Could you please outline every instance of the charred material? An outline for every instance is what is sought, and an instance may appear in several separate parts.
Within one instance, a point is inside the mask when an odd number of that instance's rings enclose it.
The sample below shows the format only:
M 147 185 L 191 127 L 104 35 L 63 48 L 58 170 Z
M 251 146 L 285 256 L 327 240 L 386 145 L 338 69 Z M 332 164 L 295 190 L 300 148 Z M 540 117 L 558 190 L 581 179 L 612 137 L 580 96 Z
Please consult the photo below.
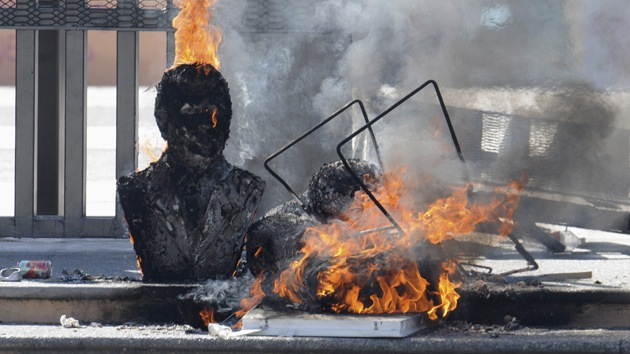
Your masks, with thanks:
M 234 273 L 242 251 L 245 232 L 254 215 L 265 187 L 264 181 L 249 172 L 230 165 L 222 154 L 228 137 L 232 111 L 228 85 L 220 73 L 210 65 L 182 65 L 166 72 L 157 87 L 155 114 L 159 130 L 169 145 L 158 161 L 142 171 L 118 179 L 118 193 L 145 281 L 177 281 L 228 278 Z
M 345 168 L 341 161 L 325 164 L 310 180 L 307 193 L 308 200 L 307 211 L 320 221 L 324 223 L 332 219 L 345 219 L 344 213 L 353 201 L 355 193 L 360 190 L 360 187 Z M 363 183 L 370 187 L 380 177 L 376 165 L 361 160 L 353 159 L 348 161 L 353 172 L 360 177 Z
M 247 263 L 252 274 L 257 275 L 263 272 L 270 274 L 274 273 L 298 254 L 302 246 L 300 242 L 306 229 L 336 219 L 344 219 L 344 213 L 351 204 L 355 193 L 361 188 L 353 179 L 340 161 L 325 164 L 310 180 L 308 190 L 300 196 L 306 203 L 303 209 L 297 201 L 290 201 L 271 210 L 264 217 L 252 224 L 247 233 Z M 369 184 L 379 179 L 380 173 L 374 164 L 360 160 L 349 160 L 350 165 L 355 172 L 364 179 L 364 183 Z
M 232 325 L 241 319 L 234 316 L 235 312 L 240 308 L 240 303 L 248 294 L 254 280 L 250 273 L 244 273 L 225 280 L 209 280 L 198 288 L 186 294 L 181 295 L 177 297 L 177 305 L 184 321 L 195 328 L 207 329 L 207 323 L 200 317 L 200 313 L 205 310 L 211 312 L 213 323 L 221 323 L 227 325 Z

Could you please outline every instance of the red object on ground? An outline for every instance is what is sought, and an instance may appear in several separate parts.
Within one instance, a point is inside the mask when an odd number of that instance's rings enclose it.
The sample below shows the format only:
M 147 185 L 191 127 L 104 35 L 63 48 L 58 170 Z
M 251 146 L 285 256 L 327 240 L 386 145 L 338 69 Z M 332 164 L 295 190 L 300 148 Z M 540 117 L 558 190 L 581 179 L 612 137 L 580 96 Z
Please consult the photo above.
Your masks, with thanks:
M 22 274 L 22 278 L 39 279 L 46 279 L 51 277 L 52 271 L 52 264 L 50 261 L 42 260 L 23 260 L 18 263 L 18 268 L 20 268 L 20 273 Z

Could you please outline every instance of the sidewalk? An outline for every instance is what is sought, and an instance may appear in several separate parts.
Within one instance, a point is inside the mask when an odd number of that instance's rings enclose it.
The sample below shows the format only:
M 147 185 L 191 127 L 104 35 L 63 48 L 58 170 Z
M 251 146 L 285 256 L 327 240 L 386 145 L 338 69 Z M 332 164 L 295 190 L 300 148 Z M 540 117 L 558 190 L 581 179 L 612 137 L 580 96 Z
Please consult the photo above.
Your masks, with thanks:
M 133 248 L 129 240 L 125 238 L 115 239 L 98 239 L 94 238 L 76 239 L 54 239 L 0 238 L 0 268 L 11 267 L 21 260 L 51 260 L 53 267 L 53 277 L 59 276 L 63 269 L 70 271 L 78 269 L 92 275 L 140 277 Z M 540 265 L 538 270 L 514 275 L 531 276 L 563 272 L 592 272 L 592 278 L 570 283 L 575 287 L 588 287 L 609 288 L 630 290 L 630 235 L 604 231 L 583 229 L 571 227 L 567 228 L 578 237 L 584 239 L 584 244 L 572 252 L 553 254 L 545 250 L 539 245 L 531 243 L 524 244 Z M 495 274 L 524 267 L 525 261 L 516 254 L 511 243 L 506 239 L 498 239 L 493 245 L 494 251 L 481 258 L 478 264 L 492 267 Z M 564 229 L 561 225 L 556 229 Z
M 63 269 L 71 272 L 77 269 L 81 270 L 85 273 L 92 275 L 140 277 L 140 273 L 137 266 L 135 254 L 129 239 L 32 239 L 0 238 L 0 268 L 14 267 L 20 260 L 48 260 L 52 262 L 53 268 L 53 280 L 58 279 Z

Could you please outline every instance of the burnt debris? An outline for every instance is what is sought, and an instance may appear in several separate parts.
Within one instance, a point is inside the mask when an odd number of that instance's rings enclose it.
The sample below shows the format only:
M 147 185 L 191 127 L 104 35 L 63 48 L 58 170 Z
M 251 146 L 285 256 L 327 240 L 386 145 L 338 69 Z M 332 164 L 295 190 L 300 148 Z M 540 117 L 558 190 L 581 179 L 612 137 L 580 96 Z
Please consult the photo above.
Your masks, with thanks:
M 352 202 L 355 194 L 360 188 L 340 161 L 323 164 L 322 168 L 311 177 L 308 190 L 299 196 L 304 205 L 296 200 L 289 201 L 271 210 L 263 217 L 251 225 L 247 231 L 246 264 L 250 272 L 239 273 L 230 279 L 210 280 L 203 286 L 192 292 L 178 297 L 178 306 L 183 317 L 187 323 L 197 328 L 206 328 L 199 314 L 203 310 L 211 309 L 216 322 L 230 325 L 239 320 L 236 314 L 241 307 L 241 300 L 250 296 L 248 291 L 252 285 L 254 276 L 261 276 L 265 278 L 262 286 L 266 295 L 265 302 L 269 304 L 277 304 L 284 307 L 287 301 L 276 297 L 271 290 L 276 275 L 282 270 L 286 269 L 289 263 L 294 260 L 301 250 L 301 240 L 307 228 L 344 219 L 344 214 Z M 370 184 L 380 179 L 380 172 L 374 164 L 359 160 L 349 160 L 352 170 L 358 173 L 366 184 Z M 320 268 L 314 266 L 311 274 L 316 276 L 316 270 Z M 308 303 L 314 310 L 319 306 Z M 323 265 L 328 260 L 321 260 Z
M 292 260 L 299 252 L 302 246 L 300 241 L 307 228 L 330 222 L 335 219 L 344 220 L 344 213 L 352 203 L 355 193 L 361 189 L 340 161 L 324 164 L 324 165 L 310 180 L 308 190 L 301 195 L 300 199 L 306 203 L 302 207 L 298 201 L 289 201 L 269 211 L 264 217 L 252 224 L 247 233 L 247 264 L 252 274 L 257 275 L 263 272 L 267 275 L 274 274 L 277 270 L 286 268 L 286 264 Z M 380 178 L 380 173 L 374 164 L 360 160 L 349 160 L 350 167 L 368 184 L 375 182 Z
M 264 181 L 251 173 L 231 165 L 224 159 L 223 152 L 228 137 L 232 112 L 228 85 L 220 73 L 210 65 L 191 64 L 178 66 L 166 72 L 157 87 L 155 115 L 159 130 L 169 145 L 160 158 L 146 169 L 120 178 L 117 185 L 119 197 L 145 281 L 193 281 L 207 279 L 228 278 L 232 276 L 240 259 L 246 230 L 254 216 L 265 186 Z

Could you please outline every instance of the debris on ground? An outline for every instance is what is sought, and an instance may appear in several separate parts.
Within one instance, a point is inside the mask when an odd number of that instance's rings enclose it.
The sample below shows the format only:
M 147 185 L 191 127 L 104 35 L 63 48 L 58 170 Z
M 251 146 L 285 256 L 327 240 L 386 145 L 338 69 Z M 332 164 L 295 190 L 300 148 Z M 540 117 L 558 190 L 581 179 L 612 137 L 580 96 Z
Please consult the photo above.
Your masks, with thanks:
M 47 279 L 51 278 L 52 274 L 52 262 L 48 260 L 21 260 L 17 265 L 23 278 L 28 279 Z
M 19 282 L 22 278 L 19 268 L 5 268 L 0 271 L 0 281 Z
M 506 315 L 504 319 L 505 324 L 504 329 L 506 331 L 514 331 L 519 329 L 520 327 L 520 323 L 519 323 L 517 318 L 509 315 Z
M 114 281 L 116 282 L 120 281 L 124 282 L 139 281 L 139 279 L 134 277 L 124 276 L 114 276 L 92 275 L 87 273 L 80 269 L 74 269 L 73 271 L 69 271 L 63 268 L 60 278 L 59 276 L 59 281 L 64 282 L 86 282 L 109 281 Z
M 61 316 L 60 321 L 61 326 L 65 328 L 81 328 L 79 321 L 71 317 L 66 317 L 65 313 L 64 315 Z
M 64 282 L 71 282 L 90 281 L 94 280 L 94 277 L 86 273 L 82 270 L 78 269 L 74 269 L 73 271 L 69 271 L 63 268 L 61 276 L 61 281 Z
M 230 327 L 215 323 L 210 323 L 208 326 L 208 332 L 211 336 L 215 336 L 222 339 L 226 339 L 230 337 L 232 330 Z

